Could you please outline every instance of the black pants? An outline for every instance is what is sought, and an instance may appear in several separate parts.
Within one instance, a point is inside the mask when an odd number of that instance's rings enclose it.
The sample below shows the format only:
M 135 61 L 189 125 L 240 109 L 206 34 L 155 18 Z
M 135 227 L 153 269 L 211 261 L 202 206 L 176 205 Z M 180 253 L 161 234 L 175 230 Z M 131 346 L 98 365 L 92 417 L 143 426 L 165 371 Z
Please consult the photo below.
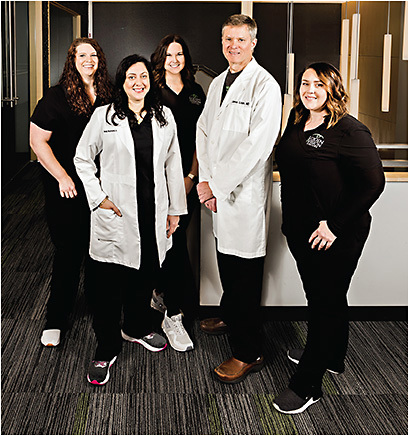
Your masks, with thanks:
M 343 370 L 348 343 L 349 322 L 347 292 L 352 278 L 369 232 L 368 228 L 360 230 L 344 239 L 338 238 L 329 250 L 325 251 L 312 250 L 306 238 L 294 238 L 287 236 L 288 247 L 296 261 L 298 270 L 302 281 L 308 304 L 308 329 L 307 340 L 304 353 L 290 382 L 290 388 L 301 397 L 322 395 L 321 384 L 326 368 Z
M 160 272 L 157 292 L 164 292 L 164 300 L 167 307 L 167 316 L 174 316 L 182 311 L 184 314 L 184 323 L 186 327 L 192 326 L 193 321 L 198 315 L 199 301 L 199 297 L 192 269 L 187 246 L 187 237 L 186 233 L 194 210 L 199 203 L 195 187 L 194 187 L 187 197 L 188 209 L 188 214 L 180 216 L 179 227 L 172 236 L 173 240 L 172 247 L 167 253 Z
M 222 318 L 229 328 L 229 342 L 232 349 L 233 355 L 238 360 L 249 363 L 255 361 L 262 353 L 260 306 L 262 290 L 263 273 L 264 265 L 264 257 L 251 259 L 247 259 L 231 255 L 224 254 L 217 251 L 217 258 L 220 277 L 223 289 L 223 294 L 220 304 L 222 311 Z
M 58 328 L 64 331 L 68 328 L 70 315 L 73 309 L 78 289 L 79 280 L 82 263 L 85 257 L 85 290 L 89 289 L 90 273 L 88 266 L 90 261 L 88 253 L 90 224 L 90 212 L 82 186 L 77 187 L 78 196 L 70 199 L 62 198 L 59 193 L 58 183 L 47 174 L 44 178 L 45 206 L 46 216 L 51 238 L 55 248 L 50 295 L 47 305 L 46 329 Z
M 94 293 L 95 297 L 91 303 L 91 307 L 93 315 L 93 328 L 98 344 L 94 359 L 104 361 L 110 360 L 121 352 L 122 346 L 121 328 L 129 337 L 140 338 L 152 332 L 153 328 L 152 316 L 154 311 L 150 308 L 150 302 L 154 281 L 154 272 L 151 268 L 142 266 L 139 270 L 116 264 L 100 262 L 91 260 L 94 266 L 95 276 L 95 288 Z

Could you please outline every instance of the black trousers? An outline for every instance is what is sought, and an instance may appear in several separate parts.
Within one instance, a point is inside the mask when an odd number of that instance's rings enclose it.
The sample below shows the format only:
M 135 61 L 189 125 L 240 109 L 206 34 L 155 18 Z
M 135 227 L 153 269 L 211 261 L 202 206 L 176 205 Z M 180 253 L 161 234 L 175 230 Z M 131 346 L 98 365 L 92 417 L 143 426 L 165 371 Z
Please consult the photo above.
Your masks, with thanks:
M 192 217 L 192 215 L 199 202 L 195 187 L 194 187 L 187 197 L 188 214 L 180 216 L 179 227 L 172 236 L 173 240 L 172 248 L 167 253 L 159 274 L 159 279 L 157 287 L 157 292 L 163 292 L 165 304 L 167 307 L 167 315 L 170 316 L 176 315 L 182 311 L 184 315 L 184 323 L 186 327 L 190 327 L 195 319 L 198 315 L 199 305 L 199 296 L 194 277 L 187 247 L 187 237 L 186 233 Z
M 120 353 L 122 346 L 121 328 L 129 336 L 139 339 L 153 331 L 153 311 L 150 306 L 150 302 L 154 281 L 154 272 L 151 267 L 142 266 L 139 270 L 121 265 L 91 260 L 95 274 L 95 282 L 94 299 L 90 303 L 93 316 L 93 327 L 98 343 L 94 360 L 108 361 Z
M 88 253 L 90 225 L 90 212 L 82 186 L 77 187 L 78 196 L 72 199 L 62 198 L 59 193 L 58 183 L 46 173 L 43 178 L 44 184 L 46 216 L 51 238 L 55 248 L 52 273 L 50 297 L 47 304 L 46 329 L 58 328 L 64 331 L 68 328 L 70 315 L 73 309 L 78 290 L 79 278 L 83 260 L 85 259 L 85 285 L 86 293 L 89 288 L 89 284 L 92 280 L 88 266 L 90 259 Z
M 304 353 L 290 382 L 290 388 L 301 397 L 322 395 L 321 384 L 326 368 L 343 371 L 344 361 L 347 351 L 348 342 L 349 322 L 347 292 L 365 243 L 369 233 L 369 227 L 357 231 L 345 238 L 338 238 L 329 250 L 325 251 L 312 250 L 307 238 L 295 238 L 287 235 L 288 246 L 296 261 L 298 270 L 302 281 L 308 304 L 308 329 L 307 340 Z
M 220 304 L 222 312 L 222 318 L 229 328 L 229 341 L 234 357 L 239 360 L 245 362 L 250 363 L 254 361 L 262 354 L 261 319 L 260 309 L 264 264 L 264 257 L 251 259 L 247 259 L 231 255 L 224 254 L 217 251 L 217 258 L 220 277 L 223 289 L 223 293 Z

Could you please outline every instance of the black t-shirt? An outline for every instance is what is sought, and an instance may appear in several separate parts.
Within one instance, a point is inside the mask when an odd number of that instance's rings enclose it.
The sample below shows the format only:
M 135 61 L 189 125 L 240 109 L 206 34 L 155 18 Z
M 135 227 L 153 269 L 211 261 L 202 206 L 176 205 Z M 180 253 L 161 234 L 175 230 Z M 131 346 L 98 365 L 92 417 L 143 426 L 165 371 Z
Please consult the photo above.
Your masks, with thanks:
M 337 236 L 344 235 L 353 230 L 368 226 L 370 222 L 369 210 L 384 188 L 384 173 L 377 149 L 367 127 L 348 114 L 327 130 L 325 123 L 313 130 L 304 132 L 305 120 L 294 126 L 294 111 L 292 111 L 289 118 L 286 129 L 277 147 L 275 156 L 281 178 L 281 195 L 283 218 L 283 232 L 287 235 L 301 235 L 308 238 L 318 226 L 319 221 L 326 220 L 331 231 Z
M 202 88 L 199 84 L 195 83 L 190 87 L 185 85 L 178 95 L 167 86 L 160 89 L 162 104 L 170 108 L 177 124 L 177 131 L 182 161 L 183 173 L 185 177 L 189 174 L 192 165 L 193 157 L 196 147 L 196 127 L 197 121 L 203 109 L 206 97 Z
M 231 73 L 230 70 L 228 70 L 224 84 L 222 92 L 222 96 L 220 104 L 221 105 L 228 91 L 234 82 L 241 73 L 243 70 L 240 71 L 235 73 Z
M 31 120 L 34 124 L 44 130 L 51 131 L 52 135 L 48 143 L 58 161 L 72 179 L 76 185 L 81 184 L 76 172 L 73 160 L 78 142 L 91 116 L 81 115 L 77 115 L 70 107 L 67 100 L 64 89 L 61 85 L 57 85 L 48 89 L 44 96 L 38 103 L 32 115 Z M 97 98 L 94 104 L 94 109 L 101 105 L 100 100 Z

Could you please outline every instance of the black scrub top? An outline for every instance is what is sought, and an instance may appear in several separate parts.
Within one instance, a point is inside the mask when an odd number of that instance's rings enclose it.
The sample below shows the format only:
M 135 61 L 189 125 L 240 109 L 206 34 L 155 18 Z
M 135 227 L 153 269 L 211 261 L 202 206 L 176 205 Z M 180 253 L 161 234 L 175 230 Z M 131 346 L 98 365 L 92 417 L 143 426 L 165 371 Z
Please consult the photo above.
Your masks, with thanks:
M 206 98 L 202 87 L 195 82 L 191 87 L 186 84 L 178 95 L 166 85 L 164 88 L 160 88 L 161 98 L 162 103 L 170 108 L 177 124 L 177 129 L 179 145 L 181 153 L 183 173 L 185 178 L 188 175 L 191 169 L 193 158 L 196 147 L 196 127 L 197 121 L 203 109 Z
M 56 158 L 61 165 L 72 179 L 77 187 L 83 185 L 77 175 L 73 161 L 77 145 L 88 122 L 91 115 L 77 115 L 70 107 L 66 97 L 64 88 L 59 84 L 48 89 L 44 96 L 38 103 L 31 117 L 31 121 L 43 130 L 52 131 L 51 139 L 48 142 Z M 97 97 L 93 107 L 94 109 L 102 104 Z M 50 174 L 49 178 L 54 180 L 54 183 L 58 183 Z
M 137 189 L 138 220 L 141 242 L 141 266 L 151 269 L 155 269 L 159 267 L 155 225 L 155 205 L 154 182 L 153 153 L 153 143 L 152 122 L 149 116 L 146 115 L 140 125 L 136 124 L 131 127 L 131 131 L 134 143 L 136 172 Z
M 383 191 L 385 180 L 382 165 L 375 145 L 368 128 L 349 114 L 340 119 L 337 124 L 327 129 L 327 120 L 315 129 L 304 132 L 305 120 L 294 126 L 294 111 L 292 111 L 284 134 L 276 148 L 275 158 L 280 172 L 283 221 L 282 231 L 285 235 L 309 237 L 318 226 L 320 220 L 326 220 L 331 231 L 338 237 L 369 226 L 371 218 L 368 210 Z

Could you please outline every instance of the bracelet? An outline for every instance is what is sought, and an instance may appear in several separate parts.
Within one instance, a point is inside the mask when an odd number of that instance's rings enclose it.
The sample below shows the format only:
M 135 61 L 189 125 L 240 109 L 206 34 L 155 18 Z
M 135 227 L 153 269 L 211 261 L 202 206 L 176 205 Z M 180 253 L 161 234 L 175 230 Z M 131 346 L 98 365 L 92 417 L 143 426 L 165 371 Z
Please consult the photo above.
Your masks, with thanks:
M 100 207 L 108 200 L 108 196 L 107 195 L 99 205 L 98 207 Z

